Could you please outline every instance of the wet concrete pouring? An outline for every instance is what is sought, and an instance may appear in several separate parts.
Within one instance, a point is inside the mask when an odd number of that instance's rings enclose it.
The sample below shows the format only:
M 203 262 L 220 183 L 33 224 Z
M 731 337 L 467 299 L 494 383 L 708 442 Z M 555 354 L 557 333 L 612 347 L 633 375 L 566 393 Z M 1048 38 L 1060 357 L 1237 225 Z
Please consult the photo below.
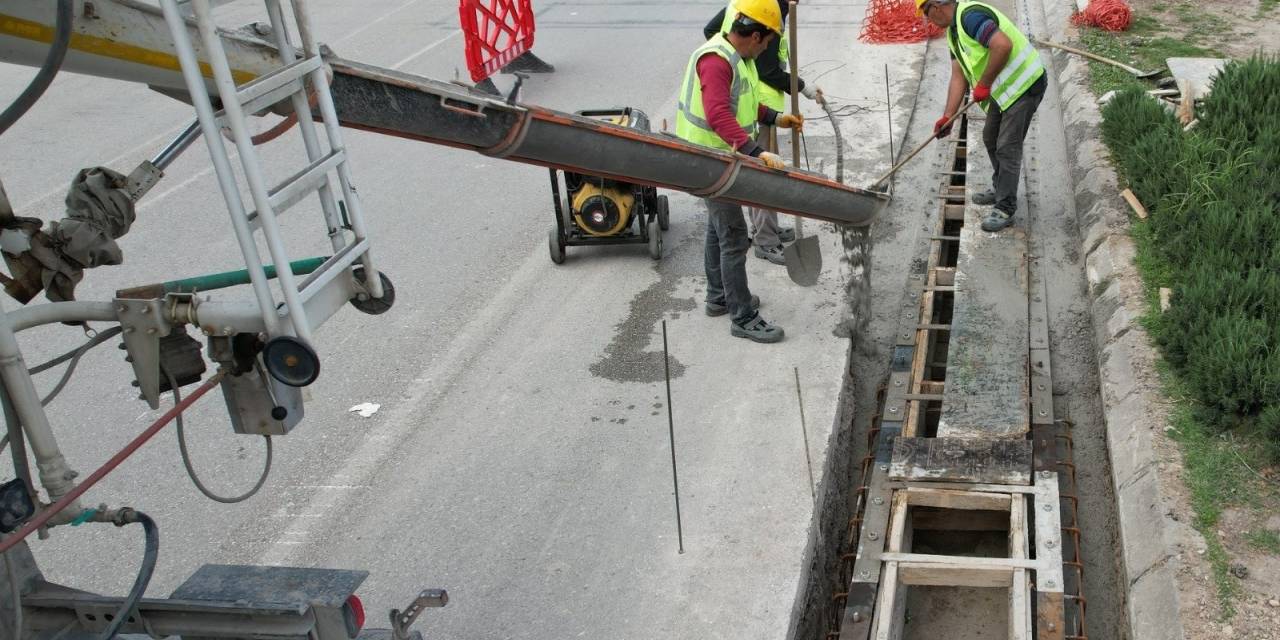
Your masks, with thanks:
M 1039 262 L 1044 285 L 1051 359 L 1053 415 L 1072 424 L 1082 563 L 1085 576 L 1082 595 L 1087 602 L 1087 629 L 1089 638 L 1125 638 L 1123 613 L 1126 590 L 1117 567 L 1117 520 L 1102 416 L 1086 284 L 1068 169 L 1061 111 L 1056 87 L 1052 82 L 1026 142 L 1024 161 L 1026 209 L 1018 216 L 1028 235 L 1030 258 Z M 871 230 L 875 259 L 865 278 L 854 278 L 870 254 L 872 243 L 860 243 L 856 234 L 845 233 L 847 291 L 849 313 L 840 330 L 852 339 L 841 417 L 849 421 L 847 464 L 832 460 L 832 468 L 845 467 L 850 472 L 846 486 L 827 488 L 844 499 L 827 505 L 816 524 L 827 544 L 813 553 L 813 577 L 797 611 L 792 638 L 841 638 L 830 604 L 849 588 L 840 577 L 840 554 L 849 552 L 839 515 L 852 516 L 857 504 L 857 462 L 869 453 L 867 439 L 880 390 L 889 374 L 889 361 L 911 277 L 923 277 L 939 210 L 935 185 L 947 159 L 935 151 L 926 151 L 895 179 L 894 200 Z M 1007 627 L 1007 602 L 1000 590 L 917 587 L 906 608 L 904 637 L 1000 638 Z M 905 147 L 918 144 L 931 134 L 933 114 L 940 113 L 950 70 L 944 41 L 930 42 Z M 943 541 L 916 538 L 917 548 L 956 555 L 987 555 L 976 551 L 991 539 L 962 534 Z M 857 176 L 854 181 L 869 182 L 870 176 Z

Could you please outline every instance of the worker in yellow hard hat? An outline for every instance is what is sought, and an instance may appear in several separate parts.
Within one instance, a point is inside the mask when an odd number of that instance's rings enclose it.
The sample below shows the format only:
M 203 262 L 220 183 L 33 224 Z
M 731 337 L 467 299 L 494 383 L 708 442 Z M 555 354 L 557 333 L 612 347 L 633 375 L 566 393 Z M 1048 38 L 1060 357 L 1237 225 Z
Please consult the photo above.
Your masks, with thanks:
M 700 45 L 690 57 L 678 99 L 675 134 L 684 140 L 714 149 L 733 151 L 758 158 L 771 169 L 783 169 L 786 165 L 781 157 L 762 148 L 754 139 L 759 123 L 800 131 L 803 125 L 803 117 L 780 113 L 760 103 L 755 90 L 758 80 L 754 61 L 782 31 L 782 17 L 777 0 L 737 0 L 731 28 Z M 783 329 L 766 321 L 759 313 L 759 298 L 748 289 L 745 261 L 750 242 L 742 207 L 736 204 L 707 199 L 708 220 L 704 250 L 704 265 L 707 278 L 706 313 L 711 316 L 731 315 L 731 335 L 765 343 L 781 342 L 785 335 Z
M 935 123 L 935 135 L 946 135 L 950 127 L 945 123 L 960 107 L 967 93 L 987 111 L 983 140 L 993 166 L 992 188 L 975 194 L 971 200 L 977 205 L 994 205 L 981 224 L 983 231 L 996 232 L 1012 224 L 1016 209 L 1024 142 L 1031 121 L 1047 89 L 1045 69 L 1034 46 L 1012 21 L 992 6 L 972 0 L 915 0 L 919 14 L 946 31 L 952 62 L 952 72 L 944 115 Z
M 771 39 L 764 53 L 755 59 L 758 81 L 756 91 L 759 102 L 779 112 L 787 111 L 786 96 L 791 90 L 791 75 L 788 70 L 790 58 L 790 45 L 785 28 L 789 6 L 788 0 L 777 0 L 785 29 L 779 37 Z M 750 206 L 747 211 L 752 231 L 753 251 L 755 256 L 779 265 L 785 264 L 783 244 L 795 240 L 794 229 L 780 227 L 777 212 Z M 729 30 L 736 14 L 735 3 L 739 0 L 730 0 L 727 6 L 719 11 L 703 29 L 704 38 L 710 39 Z M 756 140 L 767 151 L 778 152 L 778 140 L 775 127 L 763 124 L 758 129 Z M 821 102 L 822 90 L 816 84 L 797 78 L 798 91 L 807 98 Z

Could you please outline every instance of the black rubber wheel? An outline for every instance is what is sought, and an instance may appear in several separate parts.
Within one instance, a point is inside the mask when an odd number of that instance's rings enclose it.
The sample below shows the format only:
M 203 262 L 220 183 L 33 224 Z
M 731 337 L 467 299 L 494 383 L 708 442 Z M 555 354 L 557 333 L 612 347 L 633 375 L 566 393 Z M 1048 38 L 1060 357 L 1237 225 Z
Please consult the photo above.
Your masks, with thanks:
M 281 383 L 295 387 L 304 387 L 313 383 L 318 377 L 320 370 L 320 362 L 317 354 L 307 343 L 293 336 L 283 335 L 268 340 L 262 351 L 263 362 L 269 374 Z
M 359 294 L 349 301 L 357 310 L 370 315 L 378 315 L 390 310 L 395 301 L 395 287 L 385 273 L 379 270 L 379 278 L 383 291 L 383 298 L 373 298 L 364 293 Z M 353 268 L 353 276 L 361 283 L 365 282 L 365 275 L 363 267 L 357 266 Z M 362 300 L 360 296 L 365 296 Z
M 655 260 L 661 259 L 662 255 L 662 235 L 658 219 L 653 219 L 648 224 L 648 244 L 650 256 Z
M 552 262 L 558 265 L 564 263 L 566 255 L 565 246 L 561 239 L 557 228 L 553 227 L 549 231 L 548 237 L 549 241 L 549 251 Z
M 667 195 L 659 195 L 657 198 L 657 218 L 660 229 L 663 231 L 669 230 L 669 204 Z

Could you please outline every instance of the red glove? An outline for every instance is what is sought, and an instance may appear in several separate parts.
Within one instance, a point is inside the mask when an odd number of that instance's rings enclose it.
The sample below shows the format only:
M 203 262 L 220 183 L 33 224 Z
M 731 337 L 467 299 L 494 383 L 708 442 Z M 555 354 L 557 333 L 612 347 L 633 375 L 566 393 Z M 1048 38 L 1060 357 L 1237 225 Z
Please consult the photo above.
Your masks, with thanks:
M 991 86 L 980 84 L 974 88 L 972 92 L 972 97 L 974 102 L 983 102 L 991 97 Z
M 944 116 L 937 120 L 934 127 L 935 138 L 941 138 L 947 136 L 951 130 L 950 116 Z

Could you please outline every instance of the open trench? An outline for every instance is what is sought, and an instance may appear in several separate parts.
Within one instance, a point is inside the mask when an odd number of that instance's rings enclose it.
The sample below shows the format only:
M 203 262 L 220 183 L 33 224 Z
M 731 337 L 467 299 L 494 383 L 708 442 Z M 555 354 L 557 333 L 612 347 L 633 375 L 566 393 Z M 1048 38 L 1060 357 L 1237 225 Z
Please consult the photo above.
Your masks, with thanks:
M 1080 610 L 1064 637 L 1125 638 L 1128 625 L 1123 618 L 1126 590 L 1119 566 L 1117 518 L 1105 435 L 1087 288 L 1057 85 L 1051 81 L 1026 142 L 1023 167 L 1026 208 L 1017 216 L 1028 231 L 1028 256 L 1044 293 L 1041 306 L 1047 320 L 1054 418 L 1070 428 L 1069 460 L 1074 477 L 1074 510 L 1063 509 L 1062 527 L 1078 531 L 1080 582 L 1067 575 L 1068 608 L 1073 604 Z M 824 481 L 821 511 L 815 517 L 809 562 L 810 577 L 797 602 L 791 634 L 792 639 L 839 639 L 849 587 L 848 579 L 857 538 L 863 461 L 874 455 L 874 436 L 896 340 L 905 320 L 903 309 L 915 310 L 910 283 L 928 279 L 931 267 L 954 262 L 958 248 L 959 222 L 945 219 L 947 187 L 964 194 L 964 158 L 942 144 L 925 151 L 895 179 L 893 202 L 872 229 L 875 253 L 865 305 L 851 286 L 852 324 L 864 330 L 852 334 L 845 387 Z M 905 607 L 904 638 L 1006 638 L 1007 604 L 990 589 L 914 587 Z M 905 146 L 910 149 L 931 134 L 934 114 L 940 114 L 950 71 L 945 41 L 930 42 Z M 996 555 L 997 537 L 981 531 L 918 532 L 914 544 L 932 552 L 959 555 Z M 940 326 L 949 321 L 951 294 L 939 291 L 928 317 L 917 321 Z M 933 345 L 930 380 L 941 381 L 946 364 L 946 330 L 936 332 L 941 344 Z M 1021 0 L 1015 10 L 1025 25 L 1044 24 L 1037 1 Z M 920 402 L 926 424 L 937 425 L 938 402 Z M 1070 561 L 1067 545 L 1072 532 L 1064 533 L 1064 556 Z M 1045 60 L 1052 81 L 1052 60 Z

